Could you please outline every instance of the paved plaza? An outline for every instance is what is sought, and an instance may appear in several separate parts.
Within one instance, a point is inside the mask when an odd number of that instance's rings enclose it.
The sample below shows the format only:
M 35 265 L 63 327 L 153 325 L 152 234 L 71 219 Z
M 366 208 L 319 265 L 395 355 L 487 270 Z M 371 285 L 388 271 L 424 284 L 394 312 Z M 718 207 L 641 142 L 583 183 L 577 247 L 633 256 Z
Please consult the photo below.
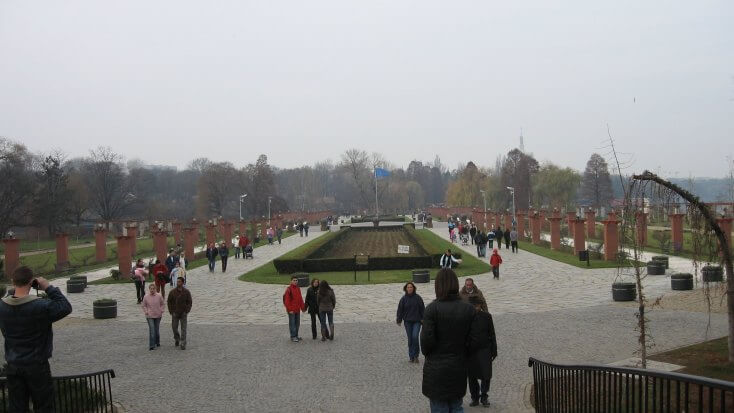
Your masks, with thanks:
M 68 374 L 113 368 L 118 375 L 113 381 L 113 395 L 125 410 L 134 412 L 199 411 L 230 411 L 277 412 L 282 411 L 375 412 L 428 411 L 428 402 L 421 393 L 421 367 L 409 363 L 404 329 L 394 324 L 396 304 L 402 295 L 402 284 L 334 286 L 338 304 L 335 312 L 336 340 L 324 343 L 311 340 L 308 315 L 302 316 L 301 335 L 305 340 L 297 344 L 288 341 L 287 318 L 281 302 L 284 286 L 240 282 L 236 277 L 322 234 L 315 230 L 308 239 L 295 236 L 283 239 L 283 245 L 257 247 L 254 260 L 230 260 L 228 271 L 210 274 L 205 266 L 188 272 L 188 286 L 193 296 L 193 308 L 189 318 L 189 345 L 185 351 L 174 349 L 169 316 L 165 315 L 161 326 L 162 348 L 151 353 L 147 348 L 147 327 L 132 284 L 91 285 L 85 293 L 69 295 L 75 312 L 55 327 L 55 350 L 52 365 L 55 374 Z M 615 269 L 590 270 L 574 267 L 522 251 L 515 255 L 504 249 L 500 280 L 492 280 L 491 273 L 473 277 L 484 293 L 495 320 L 499 351 L 490 395 L 491 409 L 464 407 L 469 411 L 528 411 L 525 395 L 532 376 L 526 360 L 531 356 L 550 361 L 608 363 L 632 357 L 636 349 L 635 308 L 611 301 L 611 284 L 617 274 Z M 648 313 L 655 352 L 726 335 L 726 316 L 714 313 L 707 329 L 708 315 L 702 312 L 674 311 L 658 308 Z M 92 320 L 91 301 L 103 297 L 118 299 L 118 318 L 114 320 Z M 645 281 L 648 298 L 673 295 L 668 276 L 647 277 Z M 434 297 L 432 284 L 417 286 L 427 305 Z M 682 271 L 689 261 L 671 259 L 671 266 Z M 432 229 L 437 234 L 447 239 L 446 226 Z M 90 279 L 106 276 L 105 269 L 89 274 Z M 459 247 L 472 254 L 474 246 Z

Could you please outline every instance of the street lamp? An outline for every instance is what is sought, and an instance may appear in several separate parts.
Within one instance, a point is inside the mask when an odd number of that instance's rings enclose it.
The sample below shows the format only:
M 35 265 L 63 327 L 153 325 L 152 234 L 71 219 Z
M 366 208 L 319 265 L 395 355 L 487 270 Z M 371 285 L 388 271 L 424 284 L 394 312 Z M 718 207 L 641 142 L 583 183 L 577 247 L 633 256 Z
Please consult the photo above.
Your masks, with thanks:
M 512 193 L 512 204 L 513 228 L 516 224 L 516 217 L 515 198 L 515 192 L 514 187 L 507 186 L 506 188 Z
M 269 228 L 271 224 L 270 219 L 271 221 L 271 206 L 272 196 L 268 196 L 268 224 Z
M 486 191 L 481 189 L 480 190 L 480 191 L 483 197 L 484 205 L 484 227 L 486 230 L 487 224 L 487 208 L 486 195 Z
M 239 200 L 239 216 L 241 222 L 243 218 L 242 213 L 242 204 L 247 196 L 246 192 L 245 194 L 240 195 Z

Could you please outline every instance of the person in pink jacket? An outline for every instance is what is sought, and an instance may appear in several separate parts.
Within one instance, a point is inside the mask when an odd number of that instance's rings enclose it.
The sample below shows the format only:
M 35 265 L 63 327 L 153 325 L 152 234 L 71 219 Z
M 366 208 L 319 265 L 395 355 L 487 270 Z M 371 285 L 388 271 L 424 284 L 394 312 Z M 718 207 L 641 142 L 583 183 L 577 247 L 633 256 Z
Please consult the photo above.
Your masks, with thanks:
M 151 284 L 149 287 L 149 294 L 144 297 L 142 302 L 142 306 L 149 328 L 149 350 L 154 350 L 158 347 L 160 347 L 160 336 L 159 329 L 160 323 L 165 307 L 164 300 L 161 294 L 157 293 L 155 285 Z

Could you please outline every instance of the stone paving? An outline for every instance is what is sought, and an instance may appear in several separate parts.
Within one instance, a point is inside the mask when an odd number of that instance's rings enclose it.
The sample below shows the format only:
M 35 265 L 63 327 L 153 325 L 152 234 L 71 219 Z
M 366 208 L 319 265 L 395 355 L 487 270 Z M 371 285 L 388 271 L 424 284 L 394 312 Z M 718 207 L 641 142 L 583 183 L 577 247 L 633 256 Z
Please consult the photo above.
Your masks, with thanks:
M 301 336 L 307 339 L 299 345 L 289 342 L 282 302 L 283 285 L 269 285 L 237 281 L 236 277 L 322 234 L 314 230 L 307 239 L 295 236 L 284 239 L 282 245 L 256 248 L 254 260 L 230 260 L 227 273 L 209 273 L 207 266 L 189 271 L 188 281 L 194 303 L 189 319 L 189 345 L 185 352 L 173 348 L 169 315 L 164 315 L 161 331 L 163 348 L 150 353 L 147 349 L 147 328 L 132 284 L 89 286 L 85 293 L 69 295 L 75 312 L 56 326 L 55 356 L 51 363 L 56 375 L 114 368 L 118 376 L 113 382 L 114 396 L 130 411 L 258 411 L 397 412 L 429 410 L 420 389 L 422 367 L 407 363 L 405 332 L 394 323 L 396 305 L 402 294 L 402 284 L 334 286 L 338 302 L 335 314 L 337 340 L 325 343 L 311 340 L 308 316 L 302 317 Z M 616 275 L 616 269 L 587 270 L 554 261 L 523 251 L 515 255 L 504 249 L 500 280 L 493 280 L 490 273 L 472 277 L 485 293 L 496 324 L 499 351 L 490 398 L 493 404 L 491 409 L 473 409 L 464 404 L 468 411 L 528 411 L 524 396 L 532 377 L 526 361 L 530 355 L 547 361 L 608 363 L 633 357 L 636 349 L 635 309 L 611 301 L 611 285 Z M 726 315 L 712 314 L 709 329 L 705 313 L 656 309 L 648 312 L 652 335 L 659 351 L 726 334 Z M 90 302 L 99 297 L 118 298 L 118 320 L 92 320 Z M 645 279 L 648 297 L 671 293 L 667 276 L 650 276 Z M 432 284 L 418 285 L 418 291 L 428 304 L 434 297 Z M 448 231 L 440 225 L 432 231 L 447 240 Z M 90 279 L 107 275 L 103 269 L 90 275 Z M 455 246 L 473 254 L 475 247 Z

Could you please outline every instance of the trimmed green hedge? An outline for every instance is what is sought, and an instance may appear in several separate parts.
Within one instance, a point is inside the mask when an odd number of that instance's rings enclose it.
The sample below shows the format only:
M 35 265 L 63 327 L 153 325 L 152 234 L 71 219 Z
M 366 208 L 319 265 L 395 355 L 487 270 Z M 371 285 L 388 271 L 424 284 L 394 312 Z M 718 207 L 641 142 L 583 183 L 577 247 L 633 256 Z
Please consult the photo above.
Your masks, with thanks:
M 303 263 L 307 258 L 323 248 L 329 243 L 336 239 L 337 240 L 345 235 L 349 229 L 345 229 L 337 232 L 330 232 L 291 251 L 274 260 L 273 263 L 279 274 L 289 274 L 301 271 L 305 271 Z
M 385 222 L 405 222 L 405 217 L 393 215 L 394 216 L 380 216 L 378 221 Z M 366 216 L 362 217 L 355 217 L 351 218 L 351 222 L 354 223 L 373 222 L 376 217 L 374 216 Z

